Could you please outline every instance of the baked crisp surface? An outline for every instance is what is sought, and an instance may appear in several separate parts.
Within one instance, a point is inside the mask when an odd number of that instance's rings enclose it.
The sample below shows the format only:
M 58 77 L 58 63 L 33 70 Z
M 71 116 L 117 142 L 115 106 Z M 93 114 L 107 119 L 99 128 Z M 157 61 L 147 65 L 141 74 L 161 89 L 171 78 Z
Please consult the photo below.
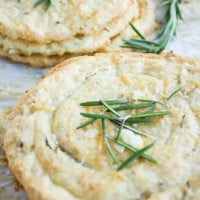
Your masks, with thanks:
M 27 0 L 17 1 L 12 1 L 2 0 L 0 4 L 0 55 L 4 57 L 8 57 L 15 61 L 20 62 L 28 63 L 35 66 L 42 67 L 55 65 L 67 58 L 83 54 L 87 54 L 102 51 L 119 51 L 122 44 L 122 39 L 134 37 L 134 33 L 129 26 L 129 22 L 132 21 L 144 34 L 148 34 L 154 30 L 156 25 L 155 18 L 155 8 L 151 1 L 143 0 L 116 0 L 104 1 L 100 0 L 96 1 L 87 0 L 81 1 L 53 1 L 47 11 L 43 5 L 33 8 L 35 0 L 25 1 Z
M 128 53 L 111 53 L 107 54 L 97 54 L 93 56 L 85 56 L 67 60 L 51 70 L 44 79 L 43 79 L 25 95 L 21 99 L 12 109 L 4 114 L 1 125 L 1 130 L 5 135 L 4 145 L 10 168 L 24 187 L 31 199 L 37 200 L 70 199 L 159 199 L 167 198 L 172 199 L 181 199 L 185 198 L 194 199 L 199 197 L 200 169 L 199 149 L 200 143 L 200 105 L 198 100 L 200 96 L 200 61 L 171 54 L 151 55 Z M 80 112 L 102 112 L 97 108 L 86 108 L 79 105 L 82 101 L 105 99 L 163 99 L 180 86 L 184 89 L 169 101 L 169 109 L 172 111 L 172 115 L 161 118 L 153 124 L 140 124 L 140 129 L 147 133 L 157 141 L 156 145 L 148 151 L 159 163 L 154 164 L 142 159 L 137 160 L 124 170 L 118 171 L 101 140 L 102 132 L 98 121 L 85 129 L 75 129 L 84 119 L 80 116 Z M 109 125 L 109 135 L 117 134 L 114 126 Z M 129 152 L 124 151 L 118 153 L 121 158 L 127 158 Z M 149 143 L 151 139 L 142 137 L 144 145 Z

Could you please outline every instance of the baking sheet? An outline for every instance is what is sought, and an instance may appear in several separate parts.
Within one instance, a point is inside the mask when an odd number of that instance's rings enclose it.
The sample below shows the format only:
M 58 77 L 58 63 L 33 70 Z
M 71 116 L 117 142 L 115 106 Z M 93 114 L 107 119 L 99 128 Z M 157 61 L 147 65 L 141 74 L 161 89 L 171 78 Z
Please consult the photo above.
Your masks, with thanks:
M 6 59 L 0 58 L 0 112 L 2 112 L 16 103 L 16 102 L 24 92 L 33 86 L 49 69 L 42 70 L 33 68 L 27 65 L 15 63 Z M 189 56 L 200 58 L 200 39 L 199 35 L 200 31 L 200 0 L 193 0 L 189 1 L 185 1 L 182 7 L 183 13 L 184 21 L 180 21 L 178 27 L 177 31 L 177 35 L 174 39 L 169 45 L 168 49 L 180 54 L 184 55 Z M 9 169 L 5 166 L 0 166 L 0 200 L 26 200 L 28 199 L 25 193 L 16 184 Z M 2 158 L 0 157 L 0 163 L 2 162 Z M 5 175 L 10 178 L 5 179 Z M 0 149 L 0 156 L 2 153 Z

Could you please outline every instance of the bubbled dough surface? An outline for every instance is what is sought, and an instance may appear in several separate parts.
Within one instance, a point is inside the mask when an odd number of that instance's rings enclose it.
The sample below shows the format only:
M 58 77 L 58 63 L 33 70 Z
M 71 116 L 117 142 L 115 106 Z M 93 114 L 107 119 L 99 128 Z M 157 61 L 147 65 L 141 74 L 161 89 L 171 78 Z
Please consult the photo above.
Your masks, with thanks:
M 147 55 L 128 53 L 110 54 L 98 54 L 92 57 L 87 56 L 71 59 L 66 61 L 50 71 L 47 76 L 25 95 L 11 111 L 5 113 L 2 129 L 5 133 L 5 149 L 11 168 L 29 195 L 30 199 L 57 199 L 59 194 L 59 199 L 130 199 L 145 198 L 159 199 L 172 197 L 179 199 L 183 198 L 186 190 L 189 197 L 197 197 L 199 190 L 194 188 L 198 185 L 200 172 L 199 167 L 199 154 L 196 150 L 200 144 L 200 106 L 197 100 L 200 96 L 200 61 L 169 54 L 158 55 Z M 86 129 L 76 130 L 77 125 L 81 123 L 83 119 L 79 114 L 81 111 L 94 112 L 91 107 L 86 109 L 79 106 L 79 102 L 94 99 L 138 98 L 138 91 L 142 92 L 140 98 L 159 99 L 164 98 L 180 85 L 184 86 L 184 92 L 176 95 L 169 103 L 169 109 L 174 113 L 170 116 L 166 116 L 153 125 L 144 125 L 139 128 L 157 139 L 157 143 L 149 152 L 158 160 L 158 164 L 154 165 L 144 160 L 139 160 L 124 170 L 117 172 L 105 148 L 100 139 L 101 133 L 100 124 L 94 123 L 91 128 L 98 131 L 96 137 L 89 137 Z M 109 126 L 109 134 L 115 134 L 115 127 Z M 128 156 L 128 152 L 122 152 L 119 157 L 124 158 Z M 18 146 L 21 140 L 24 144 L 22 149 Z M 148 139 L 144 139 L 145 144 L 149 143 Z M 187 183 L 193 185 L 188 188 Z M 180 125 L 184 116 L 184 122 Z M 48 145 L 45 144 L 48 139 Z

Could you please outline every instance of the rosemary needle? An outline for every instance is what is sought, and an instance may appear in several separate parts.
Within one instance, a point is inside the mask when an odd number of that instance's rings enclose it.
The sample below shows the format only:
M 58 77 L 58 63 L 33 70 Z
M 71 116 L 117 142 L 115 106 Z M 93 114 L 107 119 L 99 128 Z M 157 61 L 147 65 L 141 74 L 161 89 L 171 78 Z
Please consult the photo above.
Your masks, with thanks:
M 109 153 L 111 156 L 114 162 L 114 163 L 119 164 L 121 163 L 117 156 L 115 154 L 107 139 L 106 134 L 106 128 L 105 119 L 102 119 L 102 126 L 103 132 L 105 143 Z
M 153 147 L 154 143 L 152 143 L 146 146 L 140 150 L 139 150 L 134 154 L 131 156 L 117 168 L 118 171 L 126 167 L 134 160 L 135 160 L 141 156 L 144 152 Z
M 125 104 L 129 102 L 128 100 L 104 100 L 105 103 L 109 105 L 110 105 Z M 98 106 L 102 105 L 102 102 L 100 101 L 90 101 L 86 102 L 80 103 L 81 106 Z
M 131 122 L 133 120 L 134 123 L 134 119 L 139 118 L 150 117 L 154 117 L 168 115 L 172 113 L 169 111 L 161 111 L 159 112 L 148 112 L 140 114 L 134 114 L 127 116 L 125 116 L 127 122 Z M 93 119 L 101 119 L 116 120 L 120 121 L 124 119 L 124 117 L 120 117 L 120 118 L 113 116 L 101 114 L 94 114 L 84 113 L 80 113 L 82 116 Z
M 146 39 L 136 28 L 132 23 L 129 23 L 129 24 L 131 27 L 142 40 L 146 40 Z
M 45 3 L 46 7 L 45 6 L 45 10 L 47 10 L 51 4 L 51 0 L 36 0 L 35 4 L 34 2 L 34 7 L 36 7 L 43 3 Z
M 89 119 L 91 120 L 86 120 L 88 121 L 84 122 L 75 129 L 78 129 L 88 126 L 88 125 L 93 123 L 96 119 Z
M 168 115 L 172 113 L 169 111 L 162 111 L 160 112 L 149 112 L 140 114 L 136 114 L 130 115 L 130 116 L 127 120 L 128 122 L 128 119 L 137 118 L 148 117 L 152 117 L 159 116 Z
M 44 0 L 36 0 L 35 5 L 34 3 L 34 7 L 36 7 L 44 2 Z
M 154 104 L 158 104 L 166 106 L 168 105 L 164 102 L 163 102 L 156 100 L 142 99 L 137 99 L 137 101 L 144 102 L 148 102 Z
M 118 140 L 111 136 L 107 135 L 108 138 L 114 142 L 116 142 L 118 145 L 122 146 L 132 152 L 135 153 L 139 150 L 138 149 L 127 143 L 120 140 Z M 144 153 L 142 153 L 141 156 L 142 157 L 153 163 L 157 163 L 157 161 L 149 155 Z
M 121 123 L 120 126 L 120 127 L 117 134 L 116 139 L 117 140 L 118 140 L 120 135 L 121 135 L 122 129 L 124 128 L 125 122 L 127 119 L 128 118 L 124 118 Z
M 136 134 L 141 135 L 146 137 L 154 139 L 152 137 L 141 131 L 131 126 L 125 124 L 122 126 L 126 129 L 131 131 Z M 121 124 L 122 122 L 118 120 L 109 120 L 112 122 L 120 126 L 121 126 Z
M 119 117 L 121 116 L 111 107 L 106 103 L 106 101 L 101 100 L 102 105 L 103 105 L 111 112 L 115 115 Z
M 131 120 L 137 118 L 152 117 L 167 115 L 171 114 L 171 112 L 169 111 L 162 111 L 158 112 L 151 112 L 139 114 L 133 114 L 128 116 L 124 116 L 127 117 L 127 122 L 131 122 Z M 83 116 L 88 118 L 97 119 L 101 119 L 116 120 L 124 119 L 124 117 L 120 117 L 120 118 L 113 116 L 101 114 L 95 114 L 83 113 L 79 113 Z
M 100 114 L 94 114 L 84 113 L 80 113 L 82 116 L 93 119 L 104 119 L 113 120 L 117 120 L 118 118 L 118 117 L 106 115 Z
M 173 97 L 180 91 L 182 90 L 182 87 L 180 87 L 174 91 L 168 96 L 167 101 L 168 101 Z
M 135 104 L 122 106 L 114 107 L 113 110 L 118 111 L 122 111 L 135 109 L 148 108 L 153 106 L 154 104 L 154 102 L 150 102 L 152 103 L 149 103 Z M 109 111 L 108 109 L 107 112 Z

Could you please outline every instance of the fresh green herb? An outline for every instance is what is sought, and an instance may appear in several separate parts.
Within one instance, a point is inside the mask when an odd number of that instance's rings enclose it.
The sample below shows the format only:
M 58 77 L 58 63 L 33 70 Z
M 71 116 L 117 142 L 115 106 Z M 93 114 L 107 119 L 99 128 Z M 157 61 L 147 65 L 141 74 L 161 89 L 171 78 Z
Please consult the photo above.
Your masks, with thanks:
M 141 118 L 146 117 L 153 117 L 167 115 L 171 114 L 171 112 L 169 111 L 163 111 L 159 112 L 148 112 L 140 114 L 129 115 L 131 116 L 127 119 Z
M 112 108 L 114 109 L 112 110 L 119 111 L 123 111 L 127 110 L 138 109 L 152 107 L 154 104 L 154 102 L 152 102 L 150 103 L 136 104 L 121 106 Z M 106 111 L 109 112 L 109 110 Z
M 151 138 L 150 137 L 150 136 L 143 132 L 133 127 L 126 124 L 124 124 L 123 127 L 124 128 L 128 130 L 132 131 L 132 132 L 137 134 L 140 135 L 147 137 Z M 121 126 L 122 125 L 122 121 L 120 120 L 110 120 L 110 121 L 119 126 Z
M 128 24 L 131 26 L 131 27 L 142 40 L 146 40 L 146 38 L 138 31 L 140 30 L 137 30 L 135 26 L 131 23 Z
M 182 87 L 180 87 L 174 91 L 168 96 L 167 101 L 168 101 L 173 97 L 180 91 L 182 90 Z
M 78 129 L 88 126 L 88 125 L 93 123 L 96 119 L 91 119 L 87 121 L 78 126 L 77 129 Z
M 124 127 L 125 123 L 127 119 L 128 118 L 124 118 L 121 123 L 120 126 L 119 131 L 118 129 L 118 133 L 116 137 L 116 140 L 118 140 L 120 135 L 121 135 L 122 130 Z
M 117 117 L 108 115 L 100 114 L 94 114 L 84 113 L 80 113 L 82 116 L 93 119 L 105 119 L 112 120 L 116 120 L 119 118 Z
M 139 114 L 134 114 L 127 116 L 118 118 L 118 117 L 108 115 L 100 114 L 95 114 L 83 113 L 79 113 L 83 116 L 88 118 L 97 119 L 101 119 L 116 120 L 120 120 L 120 121 L 124 119 L 124 118 L 128 118 L 125 120 L 128 122 L 132 122 L 132 119 L 134 122 L 134 119 L 139 118 L 139 119 L 147 117 L 153 117 L 167 115 L 171 114 L 171 112 L 169 111 L 163 111 L 159 112 L 151 112 Z
M 87 106 L 104 106 L 112 115 L 97 114 L 81 113 L 80 114 L 85 117 L 90 119 L 90 120 L 83 123 L 79 126 L 76 128 L 82 128 L 92 123 L 97 119 L 101 119 L 102 125 L 103 135 L 105 144 L 108 151 L 115 164 L 119 165 L 123 168 L 128 164 L 125 164 L 131 162 L 130 160 L 125 163 L 121 163 L 115 152 L 110 144 L 108 140 L 109 139 L 113 142 L 114 142 L 121 146 L 130 151 L 136 155 L 135 157 L 131 158 L 131 160 L 138 158 L 140 156 L 146 159 L 151 162 L 156 163 L 156 160 L 154 159 L 149 155 L 144 153 L 143 151 L 148 149 L 142 149 L 142 152 L 136 148 L 122 141 L 120 141 L 120 137 L 122 130 L 123 129 L 127 129 L 133 131 L 134 133 L 142 135 L 146 137 L 150 137 L 148 135 L 137 129 L 127 124 L 128 123 L 132 124 L 133 123 L 138 122 L 136 123 L 147 122 L 151 122 L 153 121 L 149 119 L 150 117 L 161 116 L 166 115 L 171 113 L 168 111 L 164 111 L 148 113 L 136 114 L 122 116 L 110 105 L 122 104 L 126 103 L 127 104 L 127 101 L 121 100 L 109 100 L 105 101 L 103 100 L 99 101 L 86 102 L 80 104 L 82 105 Z M 119 126 L 119 128 L 117 134 L 115 138 L 106 134 L 106 120 L 108 120 L 113 123 Z M 140 104 L 132 105 L 134 104 L 128 105 L 126 105 L 126 106 L 125 110 L 131 106 L 136 109 L 143 109 L 148 108 L 156 103 L 154 103 L 153 101 L 153 103 L 144 104 L 144 105 Z M 145 147 L 149 147 L 148 145 Z M 120 170 L 121 168 L 117 169 Z
M 128 100 L 104 100 L 105 103 L 109 105 L 110 105 L 125 104 L 129 102 Z M 80 103 L 81 106 L 99 106 L 103 105 L 102 102 L 103 101 L 87 101 L 89 102 Z
M 124 40 L 124 44 L 122 47 L 126 48 L 130 48 L 136 50 L 145 52 L 150 53 L 159 53 L 165 49 L 167 45 L 172 39 L 175 36 L 176 32 L 178 19 L 182 19 L 181 11 L 179 6 L 182 2 L 182 0 L 163 0 L 159 7 L 166 7 L 167 9 L 165 19 L 166 17 L 166 21 L 161 30 L 158 34 L 154 41 L 148 41 L 133 24 L 129 24 L 139 37 L 141 39 L 134 39 Z
M 47 10 L 51 4 L 51 0 L 36 0 L 35 5 L 34 3 L 34 7 L 36 7 L 43 3 L 45 4 L 45 10 Z
M 152 100 L 142 99 L 138 99 L 138 101 L 143 102 L 148 102 L 154 104 L 158 104 L 166 106 L 168 105 L 164 102 L 163 102 L 156 100 Z
M 138 149 L 127 143 L 120 140 L 118 140 L 109 135 L 107 135 L 108 138 L 119 145 L 134 153 L 138 152 Z M 149 155 L 144 153 L 142 153 L 141 156 L 142 157 L 153 163 L 157 163 L 157 161 Z
M 119 117 L 121 116 L 111 107 L 106 103 L 106 101 L 101 100 L 102 105 L 103 105 L 111 112 L 115 115 Z
M 106 134 L 106 128 L 105 119 L 102 119 L 102 126 L 103 132 L 105 143 L 109 153 L 111 156 L 114 162 L 114 163 L 118 164 L 122 163 L 120 161 L 115 154 L 107 139 Z
M 145 153 L 144 152 L 153 147 L 154 143 L 152 143 L 146 146 L 140 150 L 139 150 L 134 154 L 132 155 L 124 162 L 116 169 L 119 170 L 120 170 L 128 166 L 131 162 L 135 160 L 141 156 L 143 156 L 141 155 Z
M 120 135 L 122 134 L 122 130 L 125 129 L 132 131 L 133 133 L 153 139 L 153 137 L 132 126 L 135 123 L 150 123 L 155 122 L 156 118 L 171 114 L 171 112 L 167 110 L 158 110 L 157 112 L 156 105 L 158 104 L 167 107 L 167 102 L 177 94 L 182 88 L 180 87 L 172 92 L 167 98 L 164 102 L 156 100 L 140 99 L 136 101 L 145 102 L 138 104 L 134 104 L 126 100 L 108 100 L 92 101 L 84 102 L 79 105 L 84 106 L 103 106 L 105 110 L 101 114 L 81 113 L 80 114 L 85 117 L 90 119 L 77 127 L 77 129 L 85 127 L 97 120 L 101 120 L 103 136 L 106 147 L 115 164 L 119 165 L 117 170 L 121 170 L 130 164 L 134 160 L 140 157 L 142 157 L 151 162 L 156 163 L 158 162 L 149 155 L 144 152 L 153 147 L 154 143 L 149 144 L 140 150 L 127 143 L 120 140 Z M 127 150 L 133 153 L 126 161 L 120 161 L 112 147 L 109 142 L 109 140 L 123 147 Z M 119 127 L 115 137 L 111 136 L 106 133 L 106 120 L 114 124 Z M 117 112 L 119 111 L 134 110 L 132 109 L 142 110 L 141 112 L 134 114 L 128 114 L 122 115 Z M 126 104 L 115 107 L 112 107 L 112 105 L 118 105 L 121 104 Z M 103 113 L 107 113 L 106 115 Z

